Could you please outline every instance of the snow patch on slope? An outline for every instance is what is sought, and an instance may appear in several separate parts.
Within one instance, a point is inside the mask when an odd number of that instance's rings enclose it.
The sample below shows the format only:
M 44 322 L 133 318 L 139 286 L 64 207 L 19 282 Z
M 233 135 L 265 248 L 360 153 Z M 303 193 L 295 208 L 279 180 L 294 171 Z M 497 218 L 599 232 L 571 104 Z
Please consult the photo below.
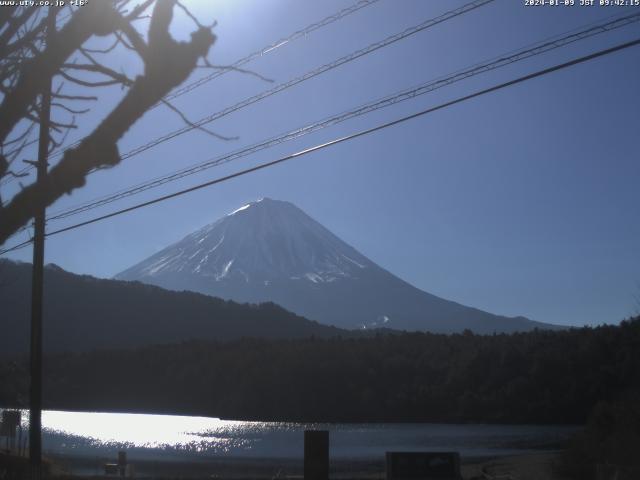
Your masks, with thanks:
M 219 275 L 216 275 L 216 281 L 219 281 L 227 276 L 232 265 L 234 261 L 235 260 L 230 260 L 224 267 L 222 271 Z
M 166 278 L 178 274 L 182 276 L 186 272 L 195 277 L 202 277 L 202 282 L 233 282 L 238 280 L 263 286 L 270 285 L 274 281 L 302 281 L 317 285 L 362 276 L 362 270 L 372 265 L 370 261 L 292 204 L 265 198 L 258 201 L 245 204 L 215 222 L 200 229 L 123 273 L 125 278 L 161 277 Z
M 228 216 L 234 215 L 235 214 L 241 211 L 248 209 L 252 204 L 250 203 L 243 206 L 242 206 L 228 214 Z

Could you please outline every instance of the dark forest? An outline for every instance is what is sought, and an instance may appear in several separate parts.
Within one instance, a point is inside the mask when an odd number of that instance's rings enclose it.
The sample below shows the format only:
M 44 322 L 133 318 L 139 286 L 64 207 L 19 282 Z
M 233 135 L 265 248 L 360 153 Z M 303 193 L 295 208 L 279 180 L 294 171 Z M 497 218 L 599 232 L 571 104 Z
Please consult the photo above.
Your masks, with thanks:
M 472 334 L 440 335 L 426 333 L 378 334 L 368 338 L 350 338 L 271 340 L 247 338 L 228 342 L 189 342 L 136 349 L 59 354 L 45 358 L 45 408 L 100 411 L 130 411 L 214 416 L 223 418 L 295 421 L 387 422 L 392 421 L 536 423 L 584 423 L 598 402 L 612 401 L 640 387 L 640 317 L 615 326 L 481 336 Z M 6 405 L 25 404 L 27 388 L 26 362 L 3 362 L 0 372 L 0 401 Z

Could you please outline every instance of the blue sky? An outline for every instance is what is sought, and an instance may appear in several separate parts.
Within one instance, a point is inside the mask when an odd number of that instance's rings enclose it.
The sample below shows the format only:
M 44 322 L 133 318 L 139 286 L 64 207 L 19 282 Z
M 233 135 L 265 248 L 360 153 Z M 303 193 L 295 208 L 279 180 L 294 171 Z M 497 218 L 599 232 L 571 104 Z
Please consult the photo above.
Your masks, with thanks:
M 636 191 L 639 177 L 640 48 L 637 47 L 473 100 L 286 164 L 48 239 L 45 259 L 73 272 L 109 277 L 241 205 L 264 196 L 291 201 L 381 266 L 429 293 L 499 314 L 523 315 L 536 320 L 569 325 L 615 323 L 640 309 L 633 297 L 640 292 L 640 206 Z M 50 211 L 56 211 L 233 150 L 549 37 L 631 9 L 619 7 L 525 7 L 522 1 L 498 0 L 488 5 L 410 37 L 233 114 L 210 126 L 214 131 L 240 139 L 226 142 L 195 131 L 135 156 L 116 168 L 91 175 L 86 187 L 59 201 Z M 640 36 L 638 23 L 487 74 L 477 76 L 410 101 L 328 129 L 71 219 L 49 224 L 51 230 L 167 193 L 428 107 L 535 70 Z M 279 83 L 460 5 L 463 1 L 381 0 L 376 4 L 261 57 L 247 66 Z M 229 63 L 349 5 L 351 1 L 254 0 L 214 1 L 191 0 L 188 4 L 201 20 L 217 19 L 218 40 L 209 55 L 213 64 Z M 175 104 L 194 120 L 273 86 L 248 74 L 230 73 L 176 100 Z M 147 114 L 120 143 L 121 153 L 181 126 L 180 118 L 163 107 Z M 93 112 L 83 118 L 73 140 L 88 132 L 123 93 L 117 88 L 104 90 Z M 117 52 L 109 61 L 133 76 L 141 65 L 129 52 Z M 193 27 L 186 18 L 177 17 L 173 29 L 176 36 L 186 38 Z M 11 258 L 30 261 L 29 248 L 12 253 Z M 24 233 L 6 245 L 25 240 Z M 12 195 L 14 184 L 2 193 Z

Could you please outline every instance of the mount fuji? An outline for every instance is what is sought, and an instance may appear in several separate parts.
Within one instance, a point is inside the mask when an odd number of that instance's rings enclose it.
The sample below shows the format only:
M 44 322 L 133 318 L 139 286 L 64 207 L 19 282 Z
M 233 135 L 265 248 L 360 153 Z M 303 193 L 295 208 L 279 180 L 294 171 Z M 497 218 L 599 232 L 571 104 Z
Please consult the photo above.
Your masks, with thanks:
M 326 324 L 350 329 L 383 327 L 401 330 L 452 333 L 469 329 L 477 333 L 527 331 L 536 328 L 558 328 L 552 325 L 532 321 L 523 317 L 504 317 L 449 301 L 420 290 L 380 267 L 343 241 L 291 203 L 265 198 L 241 207 L 215 222 L 191 234 L 117 275 L 116 279 L 142 282 L 173 290 L 189 290 L 240 302 L 257 303 L 272 301 L 304 317 Z

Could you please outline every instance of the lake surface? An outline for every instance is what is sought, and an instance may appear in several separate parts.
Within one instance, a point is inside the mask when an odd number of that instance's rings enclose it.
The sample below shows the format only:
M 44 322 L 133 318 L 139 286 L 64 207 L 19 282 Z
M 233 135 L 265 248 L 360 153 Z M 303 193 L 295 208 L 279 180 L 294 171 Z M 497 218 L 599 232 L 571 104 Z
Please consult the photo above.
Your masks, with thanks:
M 307 429 L 324 429 L 330 431 L 330 456 L 335 459 L 380 460 L 386 451 L 407 451 L 424 450 L 459 451 L 463 457 L 475 457 L 517 454 L 548 448 L 567 438 L 578 429 L 574 426 L 415 424 L 317 424 L 233 421 L 214 418 L 162 415 L 107 413 L 84 413 L 46 410 L 43 414 L 43 440 L 45 452 L 53 455 L 97 457 L 115 457 L 118 450 L 126 449 L 130 459 L 151 460 L 199 460 L 232 458 L 299 459 L 303 458 L 303 432 Z M 26 417 L 23 421 L 26 428 Z

